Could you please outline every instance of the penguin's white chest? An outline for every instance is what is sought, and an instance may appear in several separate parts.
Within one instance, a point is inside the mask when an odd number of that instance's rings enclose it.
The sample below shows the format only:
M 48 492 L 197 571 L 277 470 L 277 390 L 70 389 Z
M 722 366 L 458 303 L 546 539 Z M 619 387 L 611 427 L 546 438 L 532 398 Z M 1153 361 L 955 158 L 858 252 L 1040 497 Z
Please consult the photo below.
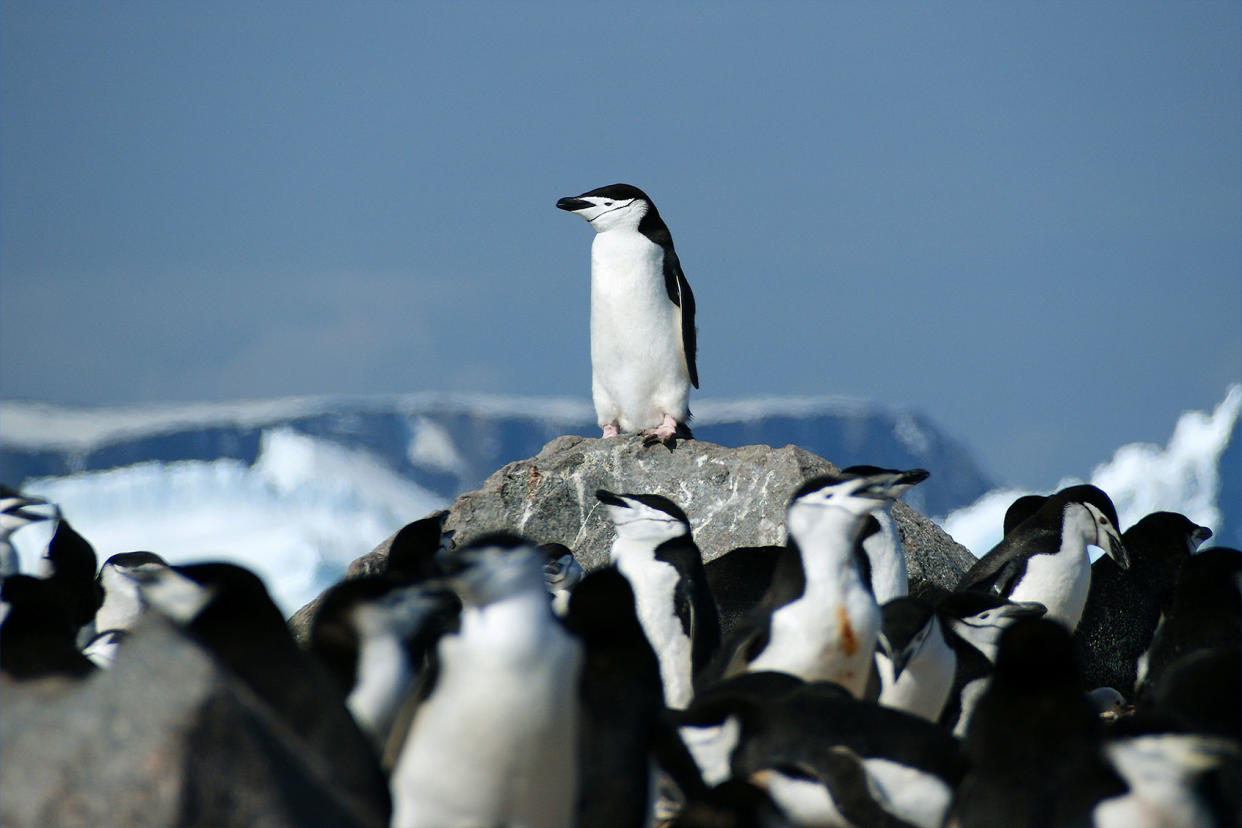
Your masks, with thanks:
M 1082 615 L 1089 591 L 1091 571 L 1089 555 L 1085 542 L 1066 533 L 1059 551 L 1054 554 L 1035 554 L 1028 559 L 1024 575 L 1008 597 L 1015 602 L 1036 601 L 1047 606 L 1046 617 L 1061 622 L 1073 633 Z
M 684 709 L 693 697 L 692 672 L 692 643 L 675 611 L 674 595 L 680 576 L 673 565 L 656 559 L 652 550 L 642 544 L 629 544 L 619 540 L 612 548 L 612 556 L 619 570 L 629 581 L 634 592 L 638 619 L 657 657 L 667 706 L 676 709 Z
M 881 620 L 880 611 L 873 598 L 856 578 L 840 584 L 823 584 L 809 578 L 804 596 L 774 611 L 772 615 L 769 644 L 748 667 L 749 671 L 774 670 L 791 673 L 808 681 L 832 681 L 842 685 L 857 698 L 862 697 L 869 675 Z
M 578 643 L 553 624 L 543 623 L 532 629 L 521 617 L 501 617 L 477 623 L 487 635 L 475 635 L 463 617 L 463 633 L 440 640 L 441 673 L 433 693 L 418 711 L 390 781 L 394 803 L 393 825 L 409 826 L 480 825 L 508 824 L 566 826 L 572 822 L 576 767 L 577 714 L 576 687 L 581 655 Z
M 680 309 L 668 296 L 663 273 L 663 249 L 638 232 L 614 230 L 597 234 L 592 246 L 591 311 L 590 315 L 593 397 L 601 425 L 614 421 L 626 432 L 659 426 L 666 412 L 680 422 L 685 422 L 690 382 L 684 353 Z

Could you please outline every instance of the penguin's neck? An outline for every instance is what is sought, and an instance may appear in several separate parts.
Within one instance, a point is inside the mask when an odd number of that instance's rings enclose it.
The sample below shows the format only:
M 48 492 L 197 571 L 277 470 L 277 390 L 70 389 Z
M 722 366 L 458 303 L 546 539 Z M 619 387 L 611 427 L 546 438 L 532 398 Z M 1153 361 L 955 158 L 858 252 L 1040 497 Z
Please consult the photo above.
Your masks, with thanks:
M 481 645 L 515 653 L 537 650 L 545 638 L 549 627 L 554 621 L 546 592 L 541 582 L 538 589 L 527 588 L 481 606 L 473 605 L 463 608 L 461 616 L 460 636 L 463 641 L 477 642 Z
M 355 684 L 347 699 L 347 706 L 360 726 L 377 738 L 382 738 L 413 677 L 413 671 L 401 637 L 393 629 L 365 636 L 360 643 Z
M 872 513 L 880 526 L 880 531 L 865 539 L 863 545 L 871 566 L 871 583 L 877 602 L 882 605 L 890 600 L 908 595 L 908 572 L 901 545 L 891 513 L 891 504 Z
M 846 590 L 864 589 L 859 571 L 853 557 L 853 550 L 865 518 L 842 509 L 828 507 L 815 523 L 795 538 L 803 568 L 808 596 L 814 596 L 829 591 L 842 592 Z

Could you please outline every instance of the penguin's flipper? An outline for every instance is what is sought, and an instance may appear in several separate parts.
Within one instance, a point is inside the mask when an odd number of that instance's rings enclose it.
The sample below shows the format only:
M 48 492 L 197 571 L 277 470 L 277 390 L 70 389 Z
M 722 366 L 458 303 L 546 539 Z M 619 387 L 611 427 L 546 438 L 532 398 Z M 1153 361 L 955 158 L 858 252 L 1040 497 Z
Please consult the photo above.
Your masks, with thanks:
M 697 335 L 695 320 L 695 300 L 676 253 L 670 244 L 665 250 L 664 262 L 663 266 L 666 289 L 671 301 L 681 309 L 680 321 L 683 347 L 688 375 L 693 386 L 699 389 L 699 382 L 696 363 Z

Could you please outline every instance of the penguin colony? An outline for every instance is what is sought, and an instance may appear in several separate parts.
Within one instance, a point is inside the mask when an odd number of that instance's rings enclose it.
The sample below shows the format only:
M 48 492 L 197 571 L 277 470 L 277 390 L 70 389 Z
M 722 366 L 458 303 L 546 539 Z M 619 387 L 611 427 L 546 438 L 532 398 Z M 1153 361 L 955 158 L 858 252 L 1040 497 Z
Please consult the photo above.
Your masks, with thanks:
M 78 682 L 109 668 L 148 612 L 166 617 L 303 739 L 350 797 L 349 824 L 384 826 L 946 826 L 1239 826 L 1240 594 L 1242 551 L 1220 547 L 1198 551 L 1211 532 L 1175 513 L 1154 513 L 1123 532 L 1108 494 L 1090 485 L 1014 502 L 1000 542 L 935 602 L 911 597 L 901 540 L 889 512 L 894 501 L 929 473 L 858 465 L 806 482 L 788 497 L 785 546 L 701 551 L 692 536 L 695 517 L 661 494 L 599 490 L 594 496 L 616 530 L 610 565 L 585 574 L 559 540 L 493 532 L 459 540 L 443 529 L 443 514 L 412 522 L 394 537 L 383 571 L 346 580 L 324 594 L 304 648 L 295 642 L 260 579 L 242 567 L 221 563 L 172 566 L 150 551 L 113 555 L 98 570 L 95 550 L 48 501 L 4 488 L 0 502 L 0 666 L 5 684 L 54 677 Z M 591 311 L 593 395 L 603 437 L 633 431 L 672 450 L 689 435 L 688 388 L 697 386 L 693 299 L 665 224 L 643 191 L 619 183 L 557 202 L 593 226 Z M 8 537 L 43 519 L 57 523 L 37 576 L 19 573 Z M 1092 565 L 1089 546 L 1107 553 Z

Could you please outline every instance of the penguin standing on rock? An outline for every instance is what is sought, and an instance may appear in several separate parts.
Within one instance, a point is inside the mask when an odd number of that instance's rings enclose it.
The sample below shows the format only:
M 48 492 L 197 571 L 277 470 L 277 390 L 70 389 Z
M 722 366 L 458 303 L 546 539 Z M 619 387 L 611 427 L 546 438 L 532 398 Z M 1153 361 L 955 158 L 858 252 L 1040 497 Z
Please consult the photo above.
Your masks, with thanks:
M 995 547 L 975 563 L 958 584 L 957 589 L 990 592 L 1014 602 L 1039 602 L 1047 608 L 1047 618 L 1062 622 L 1071 632 L 1077 627 L 1086 604 L 1091 578 L 1091 566 L 1087 545 L 1099 545 L 1124 569 L 1129 567 L 1129 559 L 1119 533 L 1117 513 L 1107 494 L 1092 485 L 1077 485 L 1062 490 L 1047 498 L 1036 512 L 1009 531 Z
M 690 438 L 688 398 L 691 386 L 699 388 L 696 361 L 695 301 L 673 246 L 672 235 L 650 198 L 637 187 L 619 183 L 558 200 L 556 207 L 583 217 L 596 232 L 591 254 L 591 332 L 592 396 L 603 437 L 617 436 L 620 432 L 641 431 L 649 443 L 660 441 L 670 445 L 676 437 Z

